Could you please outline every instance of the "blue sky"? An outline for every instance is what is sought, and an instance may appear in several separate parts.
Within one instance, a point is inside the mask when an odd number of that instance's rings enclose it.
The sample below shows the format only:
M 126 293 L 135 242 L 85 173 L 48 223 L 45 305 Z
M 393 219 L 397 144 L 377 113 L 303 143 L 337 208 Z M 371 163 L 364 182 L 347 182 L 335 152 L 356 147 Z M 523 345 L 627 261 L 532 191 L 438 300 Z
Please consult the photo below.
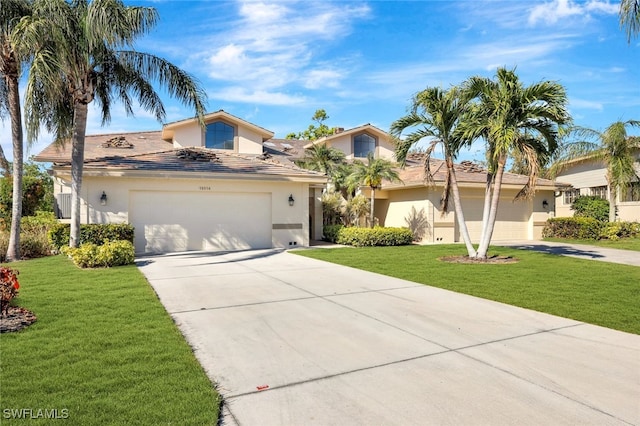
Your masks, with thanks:
M 575 124 L 602 130 L 614 121 L 640 118 L 640 39 L 636 38 L 629 44 L 618 20 L 619 2 L 555 0 L 551 1 L 353 1 L 127 1 L 126 4 L 151 6 L 158 9 L 161 20 L 155 29 L 136 44 L 136 49 L 164 57 L 188 71 L 202 83 L 208 94 L 208 111 L 223 110 L 275 132 L 277 138 L 307 128 L 316 109 L 324 108 L 329 116 L 328 125 L 348 128 L 370 123 L 384 130 L 405 113 L 413 94 L 429 86 L 450 87 L 473 75 L 492 77 L 499 66 L 514 67 L 524 84 L 553 79 L 566 87 Z M 88 134 L 160 129 L 161 125 L 142 109 L 131 119 L 122 110 L 114 110 L 112 124 L 102 129 L 97 110 L 92 109 L 89 117 Z M 169 122 L 189 117 L 194 113 L 164 95 Z M 6 154 L 11 157 L 10 127 L 7 120 L 0 125 L 0 142 Z M 482 143 L 461 154 L 460 159 L 483 160 Z M 52 140 L 45 134 L 30 150 L 34 155 Z

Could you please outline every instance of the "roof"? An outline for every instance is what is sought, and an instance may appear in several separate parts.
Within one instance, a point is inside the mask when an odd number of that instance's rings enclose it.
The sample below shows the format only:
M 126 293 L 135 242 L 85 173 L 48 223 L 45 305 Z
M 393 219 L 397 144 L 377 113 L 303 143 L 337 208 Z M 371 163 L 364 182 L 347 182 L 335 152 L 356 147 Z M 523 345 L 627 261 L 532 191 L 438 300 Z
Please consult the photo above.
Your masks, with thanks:
M 332 135 L 327 136 L 313 141 L 305 141 L 307 142 L 304 148 L 310 148 L 314 145 L 326 143 L 334 139 L 348 135 L 356 134 L 367 130 L 380 136 L 389 136 L 388 133 L 368 123 L 361 126 L 337 132 Z
M 103 173 L 118 172 L 159 172 L 223 174 L 239 176 L 244 174 L 261 177 L 293 178 L 323 182 L 326 181 L 326 176 L 321 173 L 302 169 L 294 165 L 281 163 L 277 160 L 263 156 L 255 156 L 235 154 L 224 150 L 216 150 L 199 147 L 191 147 L 187 148 L 174 148 L 155 152 L 151 152 L 126 156 L 111 156 L 85 161 L 84 172 L 89 173 L 98 171 Z M 60 168 L 70 167 L 70 161 L 56 165 Z
M 162 139 L 160 131 L 149 131 L 147 132 L 116 133 L 97 135 L 87 135 L 85 138 L 85 146 L 84 155 L 85 161 L 104 157 L 117 156 L 128 156 L 155 151 L 159 151 L 172 148 L 173 144 Z M 71 160 L 71 144 L 68 140 L 65 144 L 61 145 L 54 143 L 51 144 L 34 157 L 35 161 L 59 163 L 60 162 L 67 162 Z
M 256 125 L 233 115 L 221 109 L 215 112 L 206 114 L 203 118 L 206 123 L 209 123 L 217 119 L 225 119 L 231 122 L 251 129 L 262 136 L 264 142 L 265 141 L 273 137 L 274 133 L 262 127 Z M 178 128 L 189 125 L 198 124 L 198 120 L 195 116 L 194 118 L 186 119 L 165 124 L 162 131 L 162 138 L 168 141 L 173 140 L 174 130 Z

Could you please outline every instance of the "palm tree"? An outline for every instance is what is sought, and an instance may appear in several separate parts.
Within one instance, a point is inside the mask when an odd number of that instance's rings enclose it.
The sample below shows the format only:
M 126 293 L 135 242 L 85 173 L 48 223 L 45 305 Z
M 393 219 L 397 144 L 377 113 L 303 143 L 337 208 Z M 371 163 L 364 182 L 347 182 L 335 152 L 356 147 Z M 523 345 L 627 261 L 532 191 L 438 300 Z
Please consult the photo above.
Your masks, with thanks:
M 621 0 L 619 15 L 620 17 L 620 23 L 621 27 L 626 27 L 628 43 L 630 43 L 632 38 L 637 36 L 640 31 L 640 0 Z
M 194 108 L 197 118 L 203 123 L 205 93 L 198 83 L 189 75 L 168 61 L 153 55 L 136 51 L 131 48 L 136 39 L 151 30 L 159 18 L 155 8 L 126 6 L 119 0 L 75 0 L 71 3 L 64 0 L 33 0 L 33 17 L 22 21 L 20 28 L 25 43 L 41 43 L 42 47 L 36 52 L 30 71 L 25 98 L 28 137 L 33 140 L 37 135 L 40 122 L 53 133 L 59 143 L 72 139 L 72 213 L 70 246 L 75 247 L 79 244 L 80 216 L 80 199 L 88 105 L 95 100 L 100 105 L 103 126 L 110 121 L 112 104 L 116 99 L 122 102 L 128 115 L 133 115 L 133 99 L 137 100 L 143 108 L 153 113 L 160 122 L 165 118 L 165 107 L 151 83 L 156 82 L 183 103 Z
M 21 112 L 19 93 L 19 81 L 21 74 L 21 66 L 27 59 L 28 52 L 19 49 L 15 42 L 16 38 L 15 29 L 21 18 L 31 13 L 29 1 L 25 0 L 2 0 L 0 7 L 0 77 L 0 116 L 7 109 L 10 115 L 13 150 L 13 181 L 12 208 L 10 236 L 6 257 L 7 261 L 20 260 L 20 223 L 22 211 L 23 141 L 23 136 Z
M 640 148 L 640 138 L 629 136 L 626 131 L 627 127 L 640 127 L 640 121 L 634 120 L 623 122 L 619 121 L 612 124 L 602 133 L 591 129 L 581 128 L 574 128 L 570 135 L 578 138 L 577 141 L 569 142 L 562 145 L 559 154 L 549 170 L 550 177 L 555 177 L 568 166 L 569 162 L 581 158 L 604 162 L 607 168 L 606 178 L 608 183 L 609 219 L 612 223 L 616 218 L 616 205 L 617 195 L 624 191 L 634 179 L 638 178 L 637 172 L 634 167 L 636 154 Z
M 350 177 L 350 181 L 362 185 L 369 187 L 371 191 L 370 204 L 370 227 L 374 228 L 374 213 L 375 191 L 380 188 L 383 180 L 394 182 L 401 182 L 398 172 L 395 169 L 395 165 L 390 161 L 379 158 L 375 159 L 372 153 L 369 152 L 366 163 L 356 160 L 353 164 L 353 171 Z
M 344 164 L 345 158 L 345 154 L 337 149 L 332 147 L 328 147 L 324 144 L 317 144 L 305 150 L 305 156 L 301 162 L 301 165 L 305 168 L 312 170 L 318 171 L 327 174 L 330 178 L 340 165 Z
M 544 81 L 524 87 L 513 69 L 498 68 L 495 80 L 479 77 L 472 77 L 463 84 L 463 90 L 477 102 L 461 123 L 461 130 L 467 139 L 482 137 L 487 141 L 489 166 L 496 173 L 491 175 L 492 185 L 488 182 L 485 200 L 485 211 L 488 204 L 490 210 L 483 217 L 483 227 L 480 244 L 477 253 L 477 258 L 486 259 L 496 219 L 503 175 L 508 158 L 517 153 L 529 171 L 528 182 L 515 198 L 531 198 L 535 193 L 536 180 L 541 168 L 556 150 L 558 143 L 558 128 L 571 120 L 566 106 L 567 96 L 564 87 L 556 82 Z
M 453 196 L 454 207 L 459 227 L 470 257 L 476 257 L 476 252 L 471 241 L 464 217 L 461 200 L 454 167 L 454 161 L 461 147 L 468 145 L 471 141 L 462 139 L 456 130 L 458 124 L 466 109 L 465 102 L 460 97 L 459 89 L 455 88 L 448 90 L 437 88 L 428 88 L 414 96 L 409 114 L 393 122 L 391 126 L 391 133 L 398 141 L 396 145 L 396 157 L 401 164 L 405 164 L 407 154 L 412 146 L 425 138 L 431 139 L 426 151 L 424 165 L 426 183 L 433 183 L 433 176 L 430 169 L 430 162 L 431 156 L 436 147 L 441 146 L 443 150 L 447 169 L 444 188 L 441 200 L 441 208 L 443 216 L 448 210 L 449 199 Z M 418 128 L 401 140 L 401 133 L 408 128 Z

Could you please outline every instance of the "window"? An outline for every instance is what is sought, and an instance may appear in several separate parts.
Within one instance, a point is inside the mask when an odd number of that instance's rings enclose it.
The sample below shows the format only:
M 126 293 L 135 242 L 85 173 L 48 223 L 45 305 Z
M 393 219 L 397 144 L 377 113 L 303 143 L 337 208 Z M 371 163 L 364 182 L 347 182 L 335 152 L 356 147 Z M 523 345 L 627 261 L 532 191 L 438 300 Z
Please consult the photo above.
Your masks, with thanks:
M 205 148 L 232 150 L 234 149 L 234 129 L 232 126 L 220 121 L 211 123 L 206 126 L 205 143 Z
M 366 158 L 369 153 L 374 153 L 375 149 L 376 142 L 374 138 L 366 134 L 362 134 L 354 137 L 354 156 L 358 158 Z
M 626 192 L 623 193 L 623 196 L 621 201 L 626 202 L 636 202 L 640 201 L 640 182 L 631 182 L 627 188 Z
M 599 197 L 603 199 L 607 199 L 607 186 L 600 186 L 596 187 L 591 187 L 590 190 L 591 195 Z
M 564 191 L 564 204 L 567 205 L 571 205 L 580 194 L 580 190 L 578 189 L 572 189 Z

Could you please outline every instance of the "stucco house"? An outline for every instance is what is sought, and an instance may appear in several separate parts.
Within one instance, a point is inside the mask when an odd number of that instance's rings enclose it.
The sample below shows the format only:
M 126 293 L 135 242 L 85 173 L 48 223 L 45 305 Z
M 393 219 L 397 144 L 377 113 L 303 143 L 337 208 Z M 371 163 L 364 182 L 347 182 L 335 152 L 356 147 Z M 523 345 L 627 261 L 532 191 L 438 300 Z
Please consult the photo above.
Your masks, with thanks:
M 327 181 L 326 175 L 300 168 L 295 164 L 313 144 L 325 144 L 344 152 L 349 161 L 365 160 L 370 151 L 377 158 L 394 159 L 394 144 L 390 134 L 370 124 L 348 129 L 337 129 L 335 134 L 312 142 L 274 138 L 272 132 L 221 110 L 205 116 L 206 128 L 202 128 L 194 118 L 165 124 L 161 131 L 110 134 L 87 136 L 81 200 L 81 223 L 131 223 L 135 228 L 135 245 L 137 253 L 176 252 L 190 250 L 236 250 L 260 248 L 309 246 L 310 241 L 322 239 L 322 193 Z M 435 173 L 435 186 L 425 186 L 422 159 L 419 155 L 410 158 L 405 168 L 400 170 L 402 183 L 384 183 L 376 193 L 375 217 L 382 226 L 410 227 L 419 232 L 424 243 L 448 243 L 461 241 L 454 211 L 442 215 L 439 204 L 444 178 L 444 162 L 434 159 L 431 168 Z M 536 196 L 532 200 L 513 202 L 514 197 L 526 182 L 526 177 L 507 173 L 504 178 L 501 202 L 493 240 L 538 239 L 547 219 L 553 216 L 556 186 L 553 181 L 539 179 Z M 480 233 L 486 172 L 474 164 L 464 162 L 456 167 L 466 221 L 473 239 L 477 241 Z M 37 161 L 52 163 L 58 215 L 64 221 L 70 217 L 71 150 L 69 146 L 58 147 L 52 144 L 35 157 Z
M 87 136 L 81 200 L 81 223 L 131 223 L 135 228 L 135 248 L 137 253 L 172 252 L 191 250 L 234 250 L 279 247 L 309 246 L 310 238 L 321 238 L 322 227 L 321 192 L 326 182 L 325 175 L 299 168 L 287 161 L 280 162 L 263 154 L 263 143 L 273 137 L 273 133 L 221 110 L 205 116 L 206 129 L 202 129 L 194 118 L 166 124 L 161 131 Z M 52 163 L 57 209 L 61 218 L 70 218 L 71 146 L 57 147 L 52 144 L 35 157 L 36 161 Z
M 589 195 L 609 199 L 609 187 L 607 179 L 607 165 L 602 161 L 586 157 L 569 162 L 557 177 L 559 181 L 568 183 L 572 187 L 557 193 L 556 202 L 556 216 L 561 217 L 572 216 L 574 212 L 570 207 L 577 197 L 581 195 Z M 616 220 L 627 221 L 640 221 L 640 181 L 637 176 L 640 176 L 640 149 L 635 152 L 635 163 L 636 177 L 631 183 L 627 190 L 616 194 Z

